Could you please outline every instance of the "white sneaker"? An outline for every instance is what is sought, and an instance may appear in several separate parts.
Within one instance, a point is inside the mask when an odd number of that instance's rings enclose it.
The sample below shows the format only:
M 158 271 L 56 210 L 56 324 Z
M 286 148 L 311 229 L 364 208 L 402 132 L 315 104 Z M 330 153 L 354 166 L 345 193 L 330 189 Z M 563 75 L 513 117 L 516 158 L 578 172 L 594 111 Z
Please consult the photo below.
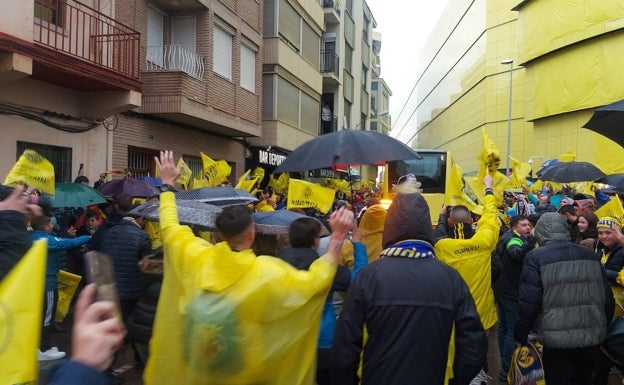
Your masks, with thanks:
M 47 361 L 60 359 L 65 357 L 67 353 L 59 351 L 57 347 L 53 347 L 43 352 L 42 353 L 39 349 L 37 352 L 38 357 L 38 361 Z

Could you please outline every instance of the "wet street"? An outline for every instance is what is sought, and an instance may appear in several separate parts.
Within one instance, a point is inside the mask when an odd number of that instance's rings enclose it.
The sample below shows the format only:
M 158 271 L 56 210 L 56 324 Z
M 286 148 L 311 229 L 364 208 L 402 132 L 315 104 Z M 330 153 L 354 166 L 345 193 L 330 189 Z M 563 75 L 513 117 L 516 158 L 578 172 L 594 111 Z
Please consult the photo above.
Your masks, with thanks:
M 130 344 L 125 344 L 119 351 L 115 362 L 113 366 L 113 370 L 118 384 L 131 385 L 143 385 L 142 378 L 143 368 L 139 365 L 135 365 L 134 358 L 134 353 Z M 47 384 L 48 373 L 51 367 L 62 361 L 71 357 L 71 321 L 69 315 L 61 326 L 66 330 L 62 332 L 55 332 L 52 339 L 53 346 L 57 346 L 60 350 L 66 352 L 67 356 L 62 360 L 48 361 L 39 363 L 39 384 L 43 385 Z

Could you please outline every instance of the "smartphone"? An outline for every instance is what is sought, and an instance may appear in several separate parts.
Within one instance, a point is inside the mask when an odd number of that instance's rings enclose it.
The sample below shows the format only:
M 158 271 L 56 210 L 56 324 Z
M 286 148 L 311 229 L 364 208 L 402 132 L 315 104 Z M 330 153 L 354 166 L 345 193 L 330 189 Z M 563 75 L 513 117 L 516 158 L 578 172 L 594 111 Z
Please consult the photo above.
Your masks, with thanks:
M 119 299 L 115 285 L 113 263 L 111 256 L 102 252 L 94 251 L 90 251 L 84 254 L 87 280 L 89 283 L 93 283 L 97 284 L 96 301 L 112 301 L 115 305 L 115 315 L 121 320 L 120 304 Z

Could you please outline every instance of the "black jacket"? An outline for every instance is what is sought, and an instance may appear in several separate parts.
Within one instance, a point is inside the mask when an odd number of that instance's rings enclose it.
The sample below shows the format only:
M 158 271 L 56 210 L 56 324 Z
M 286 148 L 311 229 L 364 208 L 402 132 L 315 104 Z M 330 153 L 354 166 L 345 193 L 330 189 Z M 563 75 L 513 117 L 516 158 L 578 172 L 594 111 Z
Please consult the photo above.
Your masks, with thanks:
M 277 257 L 287 262 L 299 270 L 308 270 L 310 266 L 315 260 L 319 258 L 319 254 L 315 250 L 308 248 L 283 248 L 278 252 Z M 328 295 L 328 299 L 332 299 L 334 291 L 347 291 L 351 280 L 351 272 L 346 266 L 338 266 L 338 268 Z
M 617 285 L 616 279 L 620 271 L 624 266 L 624 248 L 620 244 L 616 244 L 613 248 L 610 249 L 606 247 L 599 241 L 597 244 L 597 257 L 600 262 L 603 256 L 603 255 L 608 253 L 609 255 L 607 260 L 604 264 L 604 268 L 607 276 L 609 280 L 612 285 Z
M 0 212 L 0 281 L 2 281 L 12 268 L 19 262 L 30 246 L 30 239 L 26 228 L 25 215 L 17 211 L 6 210 Z
M 135 300 L 140 298 L 145 287 L 138 264 L 141 258 L 151 254 L 151 243 L 147 234 L 132 221 L 125 219 L 120 215 L 111 215 L 95 233 L 89 244 L 90 248 L 110 255 L 113 259 L 114 264 L 115 282 L 120 300 Z
M 494 293 L 496 298 L 504 297 L 517 300 L 519 294 L 520 278 L 525 257 L 528 252 L 534 249 L 536 243 L 535 238 L 531 236 L 527 239 L 520 237 L 513 232 L 513 230 L 509 230 L 502 235 L 500 241 L 504 245 L 502 254 L 500 256 L 501 274 L 499 280 L 498 278 L 493 287 Z M 516 245 L 514 241 L 510 246 L 511 238 L 516 238 L 521 241 L 521 245 Z
M 357 384 L 357 372 L 363 343 L 362 338 L 364 327 L 368 330 L 368 341 L 364 349 L 363 361 L 362 384 L 403 385 L 407 383 L 414 385 L 440 385 L 444 383 L 451 329 L 455 326 L 455 352 L 454 375 L 451 384 L 468 384 L 483 366 L 486 356 L 486 337 L 469 290 L 457 271 L 434 258 L 383 257 L 362 269 L 351 284 L 337 327 L 331 357 L 331 383 L 336 385 Z M 430 243 L 434 239 L 427 205 L 420 194 L 398 194 L 388 212 L 382 244 L 387 247 L 403 240 L 416 238 Z

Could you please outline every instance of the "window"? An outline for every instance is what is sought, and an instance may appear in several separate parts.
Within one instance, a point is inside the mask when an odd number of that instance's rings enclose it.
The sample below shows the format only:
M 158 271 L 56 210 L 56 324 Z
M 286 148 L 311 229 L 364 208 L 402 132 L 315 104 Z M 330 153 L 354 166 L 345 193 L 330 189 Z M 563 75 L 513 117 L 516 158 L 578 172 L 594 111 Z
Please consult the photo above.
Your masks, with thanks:
M 34 7 L 34 17 L 40 21 L 46 22 L 51 25 L 55 25 L 61 27 L 63 26 L 63 22 L 65 9 L 65 1 L 61 0 L 35 0 Z
M 128 170 L 134 178 L 153 176 L 155 173 L 156 166 L 154 161 L 154 157 L 159 155 L 158 152 L 153 150 L 135 147 L 128 147 L 128 162 L 127 164 Z
M 263 80 L 262 95 L 262 115 L 263 119 L 270 120 L 276 119 L 276 108 L 275 110 L 276 102 L 276 95 L 275 91 L 277 82 L 277 75 L 263 75 L 262 80 Z
M 302 25 L 302 46 L 301 53 L 304 58 L 317 70 L 319 65 L 320 59 L 320 36 L 304 21 Z
M 290 4 L 285 0 L 280 0 L 279 5 L 279 22 L 278 24 L 279 34 L 287 40 L 290 44 L 293 47 L 298 51 L 300 47 L 301 18 Z
M 299 127 L 299 89 L 286 80 L 278 76 L 277 87 L 278 87 L 277 94 L 277 117 L 278 119 L 295 127 Z
M 300 128 L 305 131 L 314 135 L 318 132 L 319 122 L 319 115 L 318 111 L 319 101 L 308 95 L 305 92 L 301 91 L 301 123 Z
M 352 63 L 353 49 L 351 48 L 347 45 L 346 47 L 345 45 L 345 68 L 350 74 L 352 71 Z
M 350 124 L 351 108 L 351 103 L 346 99 L 345 98 L 344 105 L 344 117 L 343 128 L 349 128 Z
M 188 167 L 191 169 L 192 173 L 192 177 L 196 177 L 199 173 L 203 172 L 203 165 L 200 157 L 188 155 L 183 155 L 183 158 Z
M 232 56 L 233 36 L 220 27 L 216 26 L 214 27 L 213 56 L 213 71 L 219 75 L 231 81 L 232 79 Z
M 26 149 L 34 150 L 53 164 L 55 175 L 55 182 L 73 182 L 71 166 L 72 166 L 72 148 L 53 146 L 51 145 L 17 141 L 17 161 Z
M 366 88 L 367 80 L 368 70 L 363 64 L 362 68 L 361 83 L 362 87 Z
M 256 51 L 250 48 L 246 44 L 241 44 L 241 66 L 240 83 L 241 87 L 255 94 L 256 68 Z
M 147 9 L 147 61 L 156 65 L 159 67 L 163 67 L 164 63 L 163 40 L 163 33 L 164 29 L 163 16 L 156 10 L 148 6 Z

